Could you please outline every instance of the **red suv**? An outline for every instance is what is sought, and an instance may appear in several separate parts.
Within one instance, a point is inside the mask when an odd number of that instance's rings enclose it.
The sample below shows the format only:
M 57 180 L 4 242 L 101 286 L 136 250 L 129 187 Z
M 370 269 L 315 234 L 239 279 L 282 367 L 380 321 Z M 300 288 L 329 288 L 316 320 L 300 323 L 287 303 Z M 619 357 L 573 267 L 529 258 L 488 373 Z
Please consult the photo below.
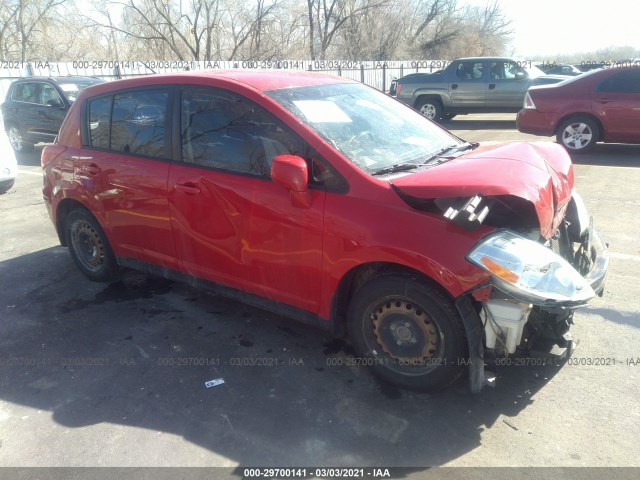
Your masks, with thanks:
M 83 91 L 66 118 L 56 142 L 43 150 L 44 199 L 62 244 L 67 245 L 80 270 L 93 281 L 108 281 L 123 267 L 131 267 L 203 287 L 326 328 L 336 335 L 348 334 L 360 359 L 382 378 L 407 389 L 430 390 L 447 386 L 468 368 L 473 391 L 482 388 L 485 351 L 502 354 L 541 349 L 570 352 L 568 330 L 572 310 L 602 291 L 608 263 L 607 249 L 573 187 L 573 168 L 565 150 L 549 142 L 482 145 L 466 143 L 387 95 L 353 81 L 319 74 L 235 71 L 151 76 L 102 84 Z
M 631 66 L 594 70 L 558 84 L 532 87 L 528 91 L 524 101 L 524 107 L 517 115 L 517 127 L 521 132 L 547 136 L 556 135 L 558 143 L 564 146 L 569 152 L 580 153 L 588 151 L 599 141 L 611 143 L 640 143 L 640 66 Z

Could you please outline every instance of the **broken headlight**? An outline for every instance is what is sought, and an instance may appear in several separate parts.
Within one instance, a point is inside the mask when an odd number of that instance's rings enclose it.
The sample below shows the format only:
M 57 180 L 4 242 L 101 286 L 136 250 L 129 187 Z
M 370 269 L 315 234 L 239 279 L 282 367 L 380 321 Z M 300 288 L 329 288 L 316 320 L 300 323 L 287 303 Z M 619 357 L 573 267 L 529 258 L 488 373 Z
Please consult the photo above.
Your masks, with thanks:
M 491 274 L 495 286 L 503 292 L 523 301 L 537 305 L 576 305 L 584 303 L 595 296 L 595 292 L 583 277 L 564 259 L 540 243 L 527 239 L 508 230 L 500 230 L 486 237 L 467 254 L 468 260 Z

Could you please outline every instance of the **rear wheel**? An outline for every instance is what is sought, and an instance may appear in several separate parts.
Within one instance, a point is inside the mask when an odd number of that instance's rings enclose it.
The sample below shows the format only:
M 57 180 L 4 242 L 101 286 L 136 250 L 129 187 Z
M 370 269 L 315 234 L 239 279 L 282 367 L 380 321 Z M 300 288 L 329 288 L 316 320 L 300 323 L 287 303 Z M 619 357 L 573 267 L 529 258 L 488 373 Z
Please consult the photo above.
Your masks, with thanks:
M 433 391 L 441 389 L 454 382 L 461 375 L 467 354 L 467 344 L 462 321 L 451 300 L 434 287 L 408 276 L 395 274 L 380 276 L 369 281 L 359 288 L 350 302 L 348 314 L 348 330 L 356 353 L 363 359 L 362 363 L 371 366 L 374 374 L 393 385 L 417 391 Z
M 65 230 L 66 240 L 71 256 L 80 270 L 91 280 L 102 282 L 112 280 L 118 276 L 119 270 L 117 263 L 106 236 L 95 218 L 85 208 L 78 208 L 69 213 L 65 221 Z
M 582 153 L 591 150 L 598 141 L 600 134 L 600 129 L 597 123 L 588 117 L 580 116 L 567 119 L 562 122 L 558 128 L 556 136 L 557 142 L 564 146 L 569 152 L 576 153 Z
M 24 137 L 20 128 L 15 125 L 10 125 L 7 131 L 7 135 L 9 140 L 12 147 L 16 153 L 23 153 L 29 151 L 33 148 L 33 144 L 28 143 L 24 142 Z
M 442 104 L 439 99 L 435 98 L 427 98 L 425 99 L 421 99 L 416 106 L 416 108 L 420 114 L 431 120 L 436 121 L 440 120 L 442 116 L 443 110 Z

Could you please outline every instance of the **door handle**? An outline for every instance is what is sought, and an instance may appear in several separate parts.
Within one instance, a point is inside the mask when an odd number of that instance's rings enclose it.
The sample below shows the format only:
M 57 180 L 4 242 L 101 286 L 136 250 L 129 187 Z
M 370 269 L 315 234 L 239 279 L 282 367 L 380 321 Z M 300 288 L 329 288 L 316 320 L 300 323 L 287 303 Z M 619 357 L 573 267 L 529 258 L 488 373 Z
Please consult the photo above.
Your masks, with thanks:
M 94 163 L 91 163 L 87 164 L 83 164 L 81 167 L 81 171 L 89 175 L 94 176 L 98 175 L 101 171 L 100 167 Z
M 495 89 L 496 85 L 497 84 L 489 84 L 489 90 L 491 90 Z
M 191 182 L 187 182 L 183 183 L 176 183 L 174 187 L 176 191 L 184 192 L 185 193 L 190 195 L 199 194 L 201 191 L 199 187 L 195 184 Z
M 458 88 L 458 84 L 452 84 L 451 87 L 452 89 L 456 89 Z

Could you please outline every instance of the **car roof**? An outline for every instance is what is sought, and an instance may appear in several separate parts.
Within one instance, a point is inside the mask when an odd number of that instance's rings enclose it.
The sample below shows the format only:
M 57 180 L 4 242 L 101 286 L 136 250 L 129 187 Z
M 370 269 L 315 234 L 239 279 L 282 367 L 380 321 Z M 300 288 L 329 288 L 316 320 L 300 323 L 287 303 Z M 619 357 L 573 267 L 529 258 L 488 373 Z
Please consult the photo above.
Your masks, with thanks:
M 58 77 L 34 76 L 32 77 L 22 77 L 13 81 L 13 83 L 25 82 L 38 81 L 46 81 L 60 83 L 64 83 L 70 81 L 87 81 L 87 80 L 99 82 L 105 81 L 97 77 L 83 76 L 62 76 Z
M 113 81 L 91 87 L 91 95 L 99 94 L 129 88 L 134 88 L 147 85 L 183 83 L 190 83 L 189 80 L 214 80 L 224 83 L 248 86 L 255 90 L 264 91 L 298 87 L 344 83 L 359 83 L 353 80 L 341 77 L 313 72 L 295 71 L 286 72 L 273 70 L 214 70 L 202 72 L 186 72 L 150 75 Z
M 455 60 L 474 61 L 517 61 L 516 59 L 509 57 L 465 57 L 463 58 L 459 58 Z

